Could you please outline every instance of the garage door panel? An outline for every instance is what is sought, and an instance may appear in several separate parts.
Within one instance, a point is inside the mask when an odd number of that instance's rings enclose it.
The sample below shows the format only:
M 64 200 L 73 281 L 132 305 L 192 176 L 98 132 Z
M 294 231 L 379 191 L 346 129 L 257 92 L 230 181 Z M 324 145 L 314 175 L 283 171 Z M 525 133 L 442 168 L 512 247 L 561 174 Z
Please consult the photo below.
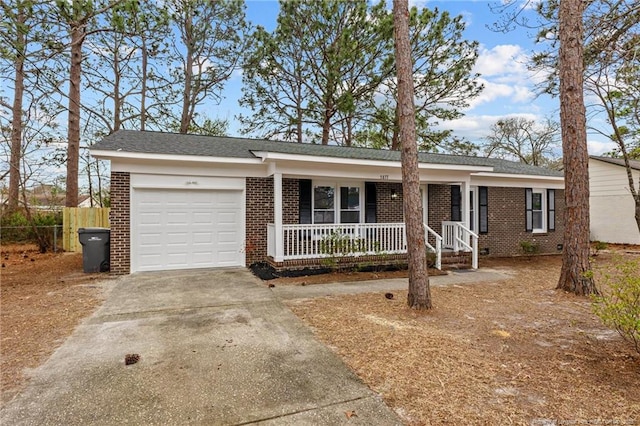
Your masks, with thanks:
M 186 268 L 190 266 L 188 260 L 188 256 L 183 253 L 168 253 L 166 256 L 166 265 L 173 269 L 177 269 L 178 267 L 182 268 Z
M 210 211 L 206 212 L 193 212 L 192 219 L 192 223 L 196 225 L 199 225 L 210 226 L 214 225 L 214 213 Z
M 139 241 L 140 245 L 144 246 L 149 247 L 155 246 L 160 247 L 162 243 L 162 235 L 159 233 L 145 232 L 140 234 Z
M 144 213 L 138 215 L 139 224 L 142 225 L 152 225 L 157 226 L 161 225 L 162 218 L 161 217 L 160 213 Z
M 157 268 L 155 269 L 162 267 L 162 261 L 161 263 L 162 256 L 159 254 L 141 254 L 139 258 L 140 258 L 140 262 L 150 269 L 147 270 L 155 270 L 150 268 Z
M 176 212 L 174 211 L 168 211 L 166 215 L 166 224 L 169 226 L 184 226 L 189 223 L 189 212 L 185 211 Z M 185 207 L 185 209 L 187 208 L 189 207 Z
M 194 245 L 200 246 L 207 245 L 211 248 L 213 247 L 214 243 L 214 235 L 210 232 L 196 232 L 192 234 L 192 241 Z
M 136 271 L 191 268 L 198 267 L 235 266 L 243 265 L 242 245 L 244 220 L 243 215 L 243 200 L 242 191 L 204 190 L 140 189 L 135 191 L 133 212 L 137 221 L 133 226 L 136 262 L 133 262 Z
M 237 213 L 232 211 L 224 211 L 219 213 L 217 219 L 218 219 L 217 223 L 227 226 L 233 226 L 235 227 L 238 223 L 239 218 L 237 217 Z

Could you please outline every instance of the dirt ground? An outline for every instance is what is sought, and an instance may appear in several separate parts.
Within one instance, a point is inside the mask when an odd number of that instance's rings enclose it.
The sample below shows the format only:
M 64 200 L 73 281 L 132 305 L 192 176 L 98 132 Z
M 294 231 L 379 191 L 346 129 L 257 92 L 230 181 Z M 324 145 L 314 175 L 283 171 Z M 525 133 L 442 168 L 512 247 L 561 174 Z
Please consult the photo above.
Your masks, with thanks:
M 559 256 L 484 261 L 484 266 L 512 272 L 513 278 L 506 281 L 432 288 L 434 308 L 431 312 L 415 312 L 406 307 L 407 291 L 397 292 L 391 301 L 379 293 L 325 298 L 290 302 L 291 309 L 310 326 L 318 337 L 340 355 L 348 365 L 410 425 L 496 425 L 599 424 L 640 425 L 640 356 L 614 332 L 604 327 L 592 313 L 588 299 L 554 290 L 562 262 Z M 599 253 L 597 267 L 606 268 L 612 261 L 611 253 Z
M 13 397 L 26 382 L 26 372 L 31 368 L 35 368 L 45 361 L 73 330 L 83 318 L 90 314 L 102 300 L 99 288 L 90 284 L 96 280 L 104 278 L 104 274 L 82 274 L 82 255 L 78 253 L 39 253 L 35 245 L 2 245 L 0 249 L 0 259 L 2 263 L 0 271 L 0 380 L 1 404 L 5 403 Z
M 558 256 L 485 261 L 480 266 L 511 271 L 513 280 L 431 289 L 435 308 L 425 314 L 405 308 L 406 291 L 396 292 L 392 301 L 378 293 L 300 301 L 290 304 L 293 311 L 312 327 L 317 336 L 337 352 L 357 374 L 411 425 L 513 424 L 544 425 L 546 419 L 556 420 L 556 424 L 640 424 L 640 356 L 614 332 L 605 328 L 591 312 L 588 300 L 553 290 L 559 273 L 560 260 Z M 96 280 L 105 278 L 105 274 L 83 274 L 81 254 L 39 254 L 34 246 L 3 247 L 1 276 L 0 359 L 2 402 L 8 401 L 25 385 L 28 371 L 44 362 L 83 318 L 92 313 L 103 298 Z M 267 282 L 276 285 L 307 285 L 338 281 L 407 276 L 405 271 L 391 272 L 329 274 L 321 276 L 280 279 Z M 612 258 L 611 253 L 600 253 L 596 263 L 606 268 Z

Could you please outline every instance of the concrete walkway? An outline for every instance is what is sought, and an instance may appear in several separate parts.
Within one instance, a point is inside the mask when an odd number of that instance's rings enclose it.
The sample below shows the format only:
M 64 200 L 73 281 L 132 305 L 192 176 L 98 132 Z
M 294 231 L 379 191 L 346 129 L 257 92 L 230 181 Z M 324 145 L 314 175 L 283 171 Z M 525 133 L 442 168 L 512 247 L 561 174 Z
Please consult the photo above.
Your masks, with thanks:
M 284 294 L 284 288 L 273 291 L 260 283 L 247 270 L 201 270 L 136 274 L 105 282 L 108 292 L 107 300 L 95 314 L 87 319 L 43 365 L 34 371 L 29 386 L 0 412 L 0 425 L 172 425 L 195 424 L 224 425 L 262 424 L 267 425 L 401 425 L 399 418 L 330 350 L 315 340 L 308 328 L 276 298 L 301 297 Z M 127 366 L 124 362 L 126 354 L 140 354 L 140 362 Z M 349 418 L 344 413 L 352 411 L 357 415 Z
M 345 282 L 318 285 L 296 286 L 276 286 L 271 289 L 279 299 L 284 300 L 320 297 L 345 294 L 368 293 L 373 292 L 407 290 L 408 284 L 408 278 L 397 278 L 395 279 L 387 279 L 367 281 Z M 511 278 L 513 274 L 507 271 L 485 268 L 477 270 L 469 270 L 451 271 L 446 275 L 430 276 L 430 286 L 464 285 L 482 282 L 499 281 Z

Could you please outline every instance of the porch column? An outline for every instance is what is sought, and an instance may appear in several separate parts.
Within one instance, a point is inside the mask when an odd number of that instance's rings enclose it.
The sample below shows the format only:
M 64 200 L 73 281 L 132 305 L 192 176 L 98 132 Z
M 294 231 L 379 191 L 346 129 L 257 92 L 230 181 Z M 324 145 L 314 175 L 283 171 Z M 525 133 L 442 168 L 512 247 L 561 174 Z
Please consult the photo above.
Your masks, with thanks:
M 282 196 L 282 173 L 273 173 L 274 187 L 274 218 L 275 240 L 275 262 L 282 262 L 284 257 L 283 230 L 283 218 L 282 213 L 283 209 Z
M 470 182 L 471 181 L 467 180 L 462 182 L 460 187 L 462 199 L 462 222 L 465 227 L 469 228 L 470 224 L 470 191 Z

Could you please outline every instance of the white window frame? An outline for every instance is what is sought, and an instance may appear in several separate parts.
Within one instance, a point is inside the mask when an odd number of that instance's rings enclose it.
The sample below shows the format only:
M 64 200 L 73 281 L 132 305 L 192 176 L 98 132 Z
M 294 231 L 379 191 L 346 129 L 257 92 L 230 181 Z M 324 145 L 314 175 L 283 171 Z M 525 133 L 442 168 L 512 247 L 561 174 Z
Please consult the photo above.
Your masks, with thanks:
M 538 188 L 532 188 L 532 198 L 531 203 L 532 209 L 532 233 L 547 233 L 547 222 L 548 224 L 547 216 L 548 212 L 547 207 L 547 199 L 548 195 L 546 189 Z M 534 194 L 540 194 L 541 198 L 541 210 L 533 210 L 533 198 Z M 542 219 L 541 228 L 535 228 L 534 226 L 533 213 L 540 211 Z
M 315 187 L 330 187 L 334 188 L 334 224 L 340 224 L 341 222 L 340 190 L 341 187 L 357 187 L 359 191 L 359 218 L 357 223 L 364 223 L 365 215 L 364 194 L 365 190 L 363 182 L 335 181 L 317 180 L 312 181 L 312 215 L 312 223 L 315 224 Z
M 469 196 L 470 200 L 469 213 L 470 213 L 469 220 L 469 229 L 478 235 L 479 227 L 479 191 L 477 186 L 471 186 L 469 190 Z

